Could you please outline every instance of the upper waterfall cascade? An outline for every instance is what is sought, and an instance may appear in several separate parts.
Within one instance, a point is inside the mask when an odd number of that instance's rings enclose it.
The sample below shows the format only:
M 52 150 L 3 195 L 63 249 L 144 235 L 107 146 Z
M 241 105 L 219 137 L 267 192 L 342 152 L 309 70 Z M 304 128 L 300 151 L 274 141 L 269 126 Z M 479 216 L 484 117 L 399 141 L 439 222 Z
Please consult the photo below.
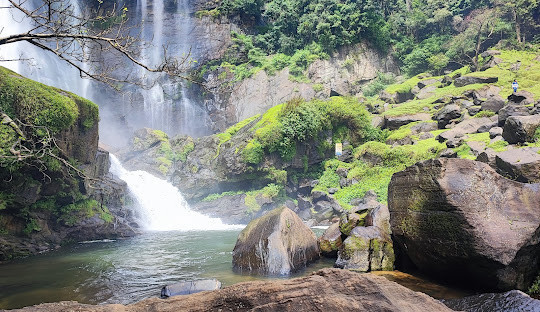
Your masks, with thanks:
M 110 171 L 115 175 L 127 183 L 129 190 L 136 199 L 139 205 L 139 212 L 141 216 L 141 221 L 144 228 L 151 231 L 190 230 L 222 230 L 243 228 L 243 226 L 237 225 L 227 225 L 222 223 L 220 219 L 207 217 L 190 209 L 188 204 L 177 189 L 172 185 L 166 181 L 158 178 L 144 171 L 129 171 L 124 168 L 116 157 L 111 154 L 111 167 Z

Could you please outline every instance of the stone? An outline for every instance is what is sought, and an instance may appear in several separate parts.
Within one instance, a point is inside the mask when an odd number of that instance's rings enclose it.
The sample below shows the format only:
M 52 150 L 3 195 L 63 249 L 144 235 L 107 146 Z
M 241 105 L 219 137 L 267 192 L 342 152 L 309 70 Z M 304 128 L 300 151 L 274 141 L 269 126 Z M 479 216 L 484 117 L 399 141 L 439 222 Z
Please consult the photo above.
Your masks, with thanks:
M 320 251 L 322 256 L 333 258 L 337 257 L 337 253 L 343 242 L 342 239 L 342 234 L 339 227 L 339 221 L 331 225 L 323 234 L 322 236 L 318 238 L 318 242 Z
M 427 132 L 434 131 L 438 129 L 437 124 L 434 122 L 420 122 L 410 127 L 412 135 L 413 134 L 418 134 Z
M 540 311 L 540 300 L 534 299 L 521 291 L 517 290 L 512 290 L 502 293 L 488 293 L 470 296 L 457 299 L 448 299 L 440 300 L 448 307 L 456 311 L 492 312 L 529 312 Z
M 432 133 L 426 132 L 427 133 L 423 133 L 419 135 L 419 140 L 425 140 L 431 138 L 435 137 L 434 136 Z
M 301 195 L 306 196 L 310 195 L 313 188 L 311 184 L 311 180 L 303 178 L 302 180 L 301 178 L 298 184 L 297 190 Z
M 392 232 L 395 248 L 408 257 L 419 270 L 435 278 L 464 283 L 468 286 L 495 290 L 526 289 L 536 277 L 540 254 L 540 234 L 537 230 L 540 223 L 540 184 L 526 184 L 506 179 L 485 163 L 463 159 L 440 158 L 419 163 L 393 175 L 389 187 L 388 199 Z
M 460 77 L 455 79 L 453 84 L 457 87 L 461 87 L 472 84 L 481 84 L 494 83 L 498 82 L 498 77 L 478 77 L 466 76 L 462 76 Z
M 540 154 L 538 154 L 540 148 L 532 147 L 524 147 L 526 148 L 521 148 L 504 151 L 496 155 L 496 164 L 498 171 L 516 181 L 527 183 L 535 183 L 540 182 Z
M 489 167 L 496 168 L 496 152 L 492 149 L 488 148 L 483 151 L 477 156 L 476 161 L 479 161 L 487 164 L 491 166 Z
M 501 97 L 497 95 L 489 98 L 481 104 L 481 107 L 482 111 L 491 111 L 497 113 L 500 109 L 504 107 L 505 103 L 505 102 L 502 97 Z
M 426 99 L 430 97 L 435 95 L 435 90 L 436 92 L 437 88 L 435 85 L 431 85 L 423 88 L 416 94 L 416 98 L 419 99 Z
M 138 312 L 161 311 L 188 311 L 192 312 L 215 311 L 280 311 L 287 312 L 310 311 L 347 311 L 370 312 L 411 312 L 426 311 L 453 312 L 438 300 L 432 298 L 425 294 L 408 289 L 383 277 L 372 274 L 362 274 L 346 270 L 331 268 L 326 268 L 304 277 L 284 280 L 280 279 L 239 283 L 219 290 L 171 298 L 164 300 L 157 298 L 150 298 L 125 306 L 118 304 L 90 305 L 69 301 L 54 303 L 48 303 L 13 311 L 17 312 L 67 312 L 71 311 L 92 312 L 123 311 Z
M 463 144 L 464 140 L 464 138 L 462 137 L 453 137 L 455 138 L 451 138 L 445 142 L 448 148 L 454 148 L 458 147 Z
M 485 117 L 479 118 L 472 118 L 465 120 L 454 127 L 454 128 L 444 132 L 437 136 L 438 142 L 443 142 L 451 138 L 462 137 L 467 134 L 476 133 L 483 127 L 491 127 L 496 125 L 495 119 L 498 117 L 494 116 L 490 118 Z
M 481 58 L 486 58 L 490 56 L 500 55 L 501 53 L 500 51 L 496 50 L 487 50 L 485 51 L 480 54 L 483 57 Z
M 530 92 L 524 90 L 513 93 L 508 96 L 508 101 L 516 104 L 525 105 L 533 104 L 534 102 L 534 96 L 535 95 Z
M 346 178 L 348 174 L 348 170 L 347 168 L 339 167 L 341 168 L 337 168 L 335 172 L 336 172 L 337 175 L 343 178 Z
M 446 125 L 447 125 L 451 122 L 450 121 L 461 117 L 462 115 L 461 109 L 458 105 L 454 104 L 450 104 L 445 106 L 436 113 L 432 118 L 438 122 L 438 128 L 440 129 L 444 129 Z
M 472 106 L 467 109 L 469 114 L 469 115 L 473 116 L 479 113 L 481 110 L 482 109 L 481 106 Z
M 329 188 L 328 191 L 328 193 L 333 195 L 334 194 L 339 190 L 336 188 Z
M 422 89 L 428 86 L 436 83 L 440 81 L 440 79 L 436 79 L 432 78 L 430 79 L 425 79 L 418 82 L 417 85 L 420 89 Z
M 530 116 L 511 116 L 507 118 L 503 128 L 503 132 L 502 136 L 508 143 L 512 144 L 528 142 L 534 142 L 535 138 L 534 137 L 536 129 L 540 126 L 540 115 L 532 115 Z
M 452 149 L 451 148 L 447 148 L 440 152 L 439 157 L 448 158 L 457 158 L 457 152 L 456 152 Z
M 379 98 L 383 101 L 387 103 L 394 104 L 399 104 L 405 102 L 414 98 L 414 94 L 411 93 L 413 92 L 400 92 L 390 93 L 386 91 L 382 91 L 379 95 Z
M 353 269 L 365 272 L 383 270 L 393 270 L 394 256 L 392 242 L 389 235 L 381 231 L 378 227 L 374 226 L 365 227 L 359 226 L 353 229 L 348 237 L 346 238 L 338 252 L 338 258 L 334 266 L 345 269 Z
M 492 139 L 498 136 L 502 136 L 503 130 L 501 127 L 494 127 L 490 129 L 489 132 L 490 139 Z
M 509 104 L 500 109 L 498 113 L 498 123 L 499 127 L 503 127 L 505 123 L 507 118 L 511 116 L 526 116 L 530 115 L 530 113 L 528 107 L 520 105 L 515 105 Z
M 314 189 L 311 193 L 311 198 L 312 196 L 313 203 L 315 203 L 319 201 L 326 201 L 328 200 L 328 196 L 326 192 L 315 190 Z
M 204 291 L 208 291 L 220 289 L 222 284 L 216 279 L 208 279 L 204 280 L 199 280 L 176 283 L 171 285 L 164 286 L 161 290 L 161 297 L 162 299 L 180 295 L 187 295 L 196 293 Z
M 288 275 L 304 268 L 310 263 L 319 258 L 319 250 L 315 234 L 302 221 L 295 213 L 286 207 L 282 207 L 273 210 L 261 217 L 250 222 L 240 234 L 233 251 L 233 269 L 238 272 L 247 272 L 268 275 Z
M 421 121 L 427 121 L 431 119 L 431 115 L 426 113 L 421 113 L 412 115 L 392 116 L 385 116 L 384 128 L 390 129 L 391 130 L 395 130 L 399 128 L 404 125 L 414 122 Z
M 497 86 L 493 85 L 487 85 L 473 91 L 469 91 L 470 93 L 471 94 L 467 94 L 469 98 L 483 102 L 489 99 L 494 98 L 500 98 L 500 94 L 501 88 Z
M 496 57 L 491 57 L 480 69 L 480 71 L 484 71 L 490 68 L 492 68 L 502 63 L 503 63 L 504 60 L 502 58 Z
M 348 236 L 354 227 L 358 226 L 363 226 L 364 224 L 364 220 L 368 213 L 367 209 L 362 211 L 347 213 L 342 215 L 339 222 L 339 226 L 340 230 L 343 234 Z

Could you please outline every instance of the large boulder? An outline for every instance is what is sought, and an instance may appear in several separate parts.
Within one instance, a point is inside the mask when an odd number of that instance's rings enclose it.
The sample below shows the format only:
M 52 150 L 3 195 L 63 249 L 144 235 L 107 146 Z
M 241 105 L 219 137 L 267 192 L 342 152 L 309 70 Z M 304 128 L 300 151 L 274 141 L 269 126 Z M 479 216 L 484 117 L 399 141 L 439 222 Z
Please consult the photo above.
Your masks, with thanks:
M 454 299 L 448 299 L 442 300 L 443 303 L 452 309 L 456 311 L 492 312 L 529 312 L 540 311 L 540 300 L 534 299 L 519 290 L 513 290 L 503 293 L 488 293 L 470 296 L 464 298 Z
M 511 149 L 497 154 L 495 160 L 497 169 L 505 175 L 517 181 L 527 183 L 535 182 L 540 182 L 540 154 L 538 154 L 540 148 L 532 147 L 525 147 L 527 148 Z
M 498 115 L 498 126 L 503 127 L 507 119 L 511 116 L 526 116 L 530 115 L 529 110 L 529 108 L 525 106 L 514 104 L 510 102 L 509 105 L 504 106 L 503 108 L 499 110 Z
M 450 121 L 461 117 L 462 116 L 462 112 L 461 107 L 455 104 L 451 104 L 445 106 L 436 113 L 433 117 L 433 119 L 437 121 L 439 129 L 444 129 L 450 122 Z
M 304 268 L 311 262 L 319 258 L 319 250 L 316 236 L 293 211 L 286 207 L 282 207 L 273 210 L 265 215 L 250 222 L 240 234 L 233 251 L 233 267 L 236 271 L 275 275 L 287 275 Z
M 375 226 L 363 227 L 365 226 L 358 226 L 353 229 L 343 243 L 342 247 L 339 250 L 335 266 L 340 268 L 349 269 L 354 269 L 365 272 L 381 270 L 393 270 L 394 260 L 393 244 L 389 234 L 385 233 L 379 228 Z
M 342 240 L 342 234 L 339 227 L 339 223 L 337 221 L 328 227 L 328 228 L 318 240 L 320 250 L 322 255 L 328 257 L 336 257 L 338 250 L 342 245 L 343 241 Z
M 127 306 L 123 306 L 119 304 L 109 305 L 95 305 L 81 304 L 74 301 L 44 304 L 13 311 L 28 312 L 46 312 L 53 311 L 57 312 L 80 311 L 89 312 L 122 311 L 138 312 L 161 311 L 189 311 L 193 312 L 212 311 L 281 311 L 285 312 L 312 311 L 404 312 L 430 311 L 447 312 L 453 311 L 439 301 L 432 298 L 425 294 L 413 291 L 383 277 L 370 274 L 361 274 L 346 270 L 328 268 L 316 272 L 308 276 L 287 280 L 273 280 L 239 283 L 220 290 L 170 298 L 166 300 L 158 298 L 152 298 Z
M 534 138 L 536 129 L 540 126 L 540 115 L 533 115 L 529 116 L 514 116 L 508 117 L 505 123 L 503 128 L 503 132 L 502 136 L 508 143 L 512 144 L 528 142 L 534 142 L 535 138 Z
M 477 77 L 467 76 L 464 76 L 457 78 L 453 81 L 456 87 L 461 87 L 472 84 L 479 84 L 494 83 L 498 81 L 498 77 Z
M 472 118 L 464 121 L 458 124 L 453 128 L 438 135 L 437 138 L 440 142 L 443 142 L 456 137 L 462 137 L 466 134 L 470 134 L 479 132 L 481 130 L 489 131 L 492 127 L 496 126 L 496 116 L 489 118 L 485 117 L 479 118 Z
M 514 289 L 526 289 L 536 277 L 540 253 L 540 184 L 524 184 L 504 178 L 486 164 L 469 160 L 442 158 L 419 163 L 393 175 L 389 187 L 389 200 L 390 219 L 395 245 L 402 255 L 406 255 L 417 268 L 435 277 L 466 282 L 468 286 L 477 286 L 489 289 L 505 290 Z

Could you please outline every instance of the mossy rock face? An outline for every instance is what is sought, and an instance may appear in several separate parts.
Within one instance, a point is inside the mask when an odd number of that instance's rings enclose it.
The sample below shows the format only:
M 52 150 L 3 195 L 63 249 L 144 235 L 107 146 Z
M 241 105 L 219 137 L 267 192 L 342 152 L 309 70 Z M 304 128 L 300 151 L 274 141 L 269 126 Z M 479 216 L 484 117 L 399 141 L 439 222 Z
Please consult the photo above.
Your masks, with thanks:
M 352 229 L 356 227 L 357 226 L 363 226 L 364 224 L 364 220 L 367 215 L 368 211 L 366 210 L 347 214 L 343 214 L 341 218 L 339 223 L 339 227 L 341 231 L 344 235 L 349 235 Z
M 237 242 L 233 251 L 233 269 L 240 272 L 258 273 L 265 275 L 288 275 L 304 268 L 311 262 L 319 258 L 319 250 L 316 236 L 293 211 L 286 207 L 275 209 L 263 216 L 250 222 L 239 235 Z
M 46 136 L 47 132 L 43 127 L 47 128 L 50 135 L 55 137 L 57 144 L 66 158 L 73 158 L 83 163 L 91 163 L 97 151 L 99 114 L 97 105 L 72 93 L 48 86 L 23 77 L 5 68 L 0 67 L 0 109 L 14 120 L 17 119 L 26 124 L 36 126 L 32 128 L 23 129 L 26 139 L 37 141 Z M 8 125 L 1 125 L 0 130 L 0 138 L 3 148 L 10 146 L 9 142 L 13 140 L 15 133 L 9 133 Z
M 393 270 L 394 259 L 395 259 L 392 242 L 389 235 L 381 231 L 378 227 L 372 226 L 367 227 L 359 226 L 354 228 L 344 242 L 338 253 L 338 258 L 335 265 L 340 268 L 353 269 L 365 272 L 380 270 Z
M 389 188 L 389 203 L 390 219 L 395 247 L 408 256 L 415 266 L 425 273 L 464 282 L 468 285 L 496 290 L 519 289 L 526 290 L 537 275 L 537 266 L 524 264 L 538 263 L 540 259 L 540 238 L 537 229 L 540 222 L 540 184 L 529 184 L 516 182 L 505 178 L 484 163 L 463 159 L 438 159 L 421 162 L 393 175 Z
M 342 234 L 339 227 L 339 223 L 337 222 L 331 225 L 318 240 L 320 250 L 322 255 L 326 257 L 337 257 L 337 252 L 342 245 L 343 244 L 342 239 Z

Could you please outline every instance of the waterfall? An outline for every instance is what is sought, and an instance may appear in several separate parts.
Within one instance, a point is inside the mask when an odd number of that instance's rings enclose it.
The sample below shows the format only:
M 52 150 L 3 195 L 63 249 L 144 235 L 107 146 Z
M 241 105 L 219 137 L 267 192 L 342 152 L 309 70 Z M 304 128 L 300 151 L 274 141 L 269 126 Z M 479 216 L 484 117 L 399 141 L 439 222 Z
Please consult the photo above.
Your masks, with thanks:
M 144 171 L 129 171 L 125 169 L 114 155 L 110 154 L 111 162 L 111 166 L 110 171 L 119 178 L 127 183 L 130 192 L 136 199 L 139 205 L 140 213 L 144 228 L 151 231 L 190 230 L 222 230 L 243 228 L 243 226 L 237 225 L 227 225 L 222 223 L 220 219 L 216 218 L 212 218 L 203 215 L 190 209 L 188 204 L 178 190 L 168 182 L 158 178 Z

